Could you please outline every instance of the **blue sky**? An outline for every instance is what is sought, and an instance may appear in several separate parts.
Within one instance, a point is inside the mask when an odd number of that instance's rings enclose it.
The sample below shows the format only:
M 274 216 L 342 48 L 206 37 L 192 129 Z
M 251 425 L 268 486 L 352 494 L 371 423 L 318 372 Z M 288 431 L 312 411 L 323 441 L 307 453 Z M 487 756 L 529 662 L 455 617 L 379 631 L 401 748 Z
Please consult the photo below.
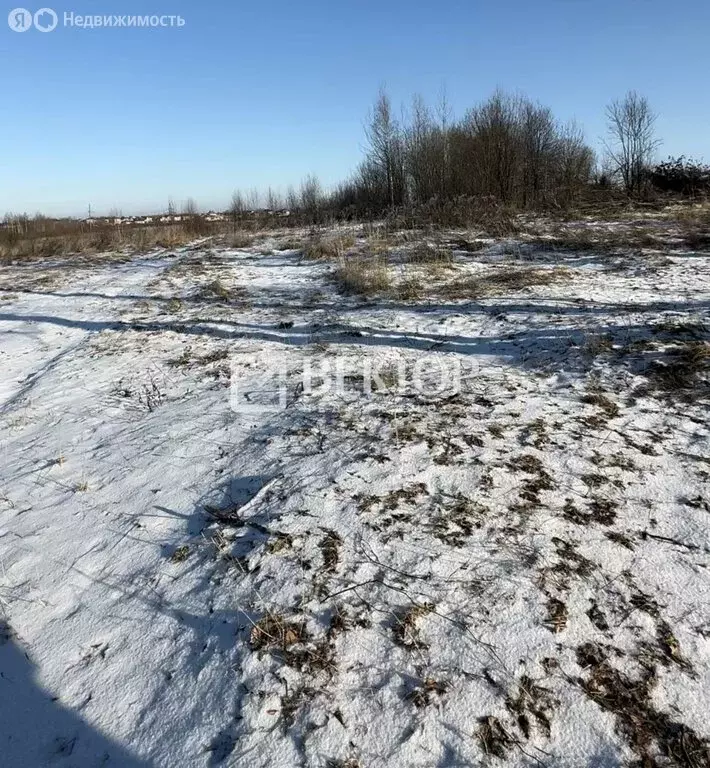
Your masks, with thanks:
M 457 116 L 498 87 L 520 91 L 547 105 L 562 119 L 576 118 L 595 147 L 604 135 L 604 105 L 633 88 L 647 95 L 659 115 L 658 132 L 664 141 L 661 155 L 684 153 L 710 161 L 710 108 L 707 53 L 710 28 L 710 4 L 705 0 L 538 0 L 359 0 L 350 4 L 323 0 L 253 2 L 162 0 L 50 3 L 60 16 L 60 25 L 53 33 L 12 32 L 4 21 L 16 0 L 2 13 L 0 39 L 3 91 L 0 108 L 0 211 L 83 214 L 90 202 L 97 213 L 116 207 L 126 213 L 165 209 L 169 195 L 179 204 L 190 195 L 204 208 L 225 207 L 234 188 L 281 188 L 315 172 L 327 186 L 350 173 L 363 151 L 363 121 L 380 85 L 386 86 L 396 105 L 408 103 L 415 91 L 434 102 L 444 83 Z M 73 29 L 60 26 L 64 11 L 80 14 L 179 14 L 187 21 L 181 29 Z

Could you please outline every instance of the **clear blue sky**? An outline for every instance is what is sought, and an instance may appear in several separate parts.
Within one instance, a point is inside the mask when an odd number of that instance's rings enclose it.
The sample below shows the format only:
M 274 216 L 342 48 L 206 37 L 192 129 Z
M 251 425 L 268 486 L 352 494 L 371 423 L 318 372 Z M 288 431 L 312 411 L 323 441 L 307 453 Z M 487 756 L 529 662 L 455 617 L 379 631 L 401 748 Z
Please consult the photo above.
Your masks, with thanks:
M 23 0 L 16 0 L 2 12 L 0 38 L 3 91 L 0 101 L 0 211 L 82 214 L 90 202 L 97 213 L 116 207 L 125 213 L 165 209 L 169 195 L 179 203 L 192 195 L 203 209 L 226 206 L 233 188 L 297 185 L 305 173 L 317 173 L 326 186 L 345 176 L 356 166 L 363 150 L 363 121 L 380 85 L 385 84 L 396 104 L 406 104 L 415 91 L 434 102 L 444 82 L 457 116 L 497 87 L 521 91 L 551 107 L 561 119 L 577 118 L 594 146 L 604 134 L 604 105 L 632 88 L 647 95 L 658 114 L 663 155 L 683 153 L 710 160 L 710 98 L 709 75 L 710 1 L 701 0 L 356 0 L 249 1 L 121 0 L 52 6 L 59 14 L 60 26 L 52 33 L 10 31 L 6 14 Z M 181 29 L 73 29 L 60 27 L 65 10 L 80 14 L 180 14 L 187 22 Z

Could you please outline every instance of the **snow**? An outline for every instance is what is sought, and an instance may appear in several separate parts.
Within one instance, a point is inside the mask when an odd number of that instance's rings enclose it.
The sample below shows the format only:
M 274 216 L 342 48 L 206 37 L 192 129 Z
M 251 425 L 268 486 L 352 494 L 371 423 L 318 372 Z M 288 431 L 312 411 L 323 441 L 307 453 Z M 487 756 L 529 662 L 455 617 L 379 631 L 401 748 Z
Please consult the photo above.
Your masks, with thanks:
M 225 766 L 618 765 L 637 758 L 639 747 L 624 732 L 621 714 L 599 704 L 581 682 L 595 673 L 579 659 L 585 643 L 604 650 L 613 669 L 635 681 L 654 673 L 645 711 L 660 711 L 704 739 L 710 739 L 709 464 L 707 389 L 683 399 L 648 387 L 650 369 L 677 337 L 706 339 L 710 293 L 710 256 L 699 252 L 560 253 L 517 242 L 489 242 L 478 252 L 456 251 L 452 275 L 397 263 L 395 274 L 420 269 L 428 289 L 419 300 L 341 295 L 328 261 L 308 261 L 273 235 L 242 251 L 205 241 L 174 251 L 7 265 L 0 271 L 0 441 L 0 713 L 3 766 Z M 363 371 L 425 359 L 463 370 L 462 392 L 437 398 L 405 387 L 363 392 Z M 453 276 L 485 277 L 497 269 L 548 269 L 549 281 L 470 299 L 448 298 L 438 289 Z M 349 386 L 304 392 L 300 371 L 342 361 Z M 286 408 L 246 408 L 244 396 L 278 380 L 285 370 Z M 486 723 L 499 722 L 509 740 L 500 747 L 486 736 Z M 657 757 L 668 743 L 650 741 L 649 752 Z

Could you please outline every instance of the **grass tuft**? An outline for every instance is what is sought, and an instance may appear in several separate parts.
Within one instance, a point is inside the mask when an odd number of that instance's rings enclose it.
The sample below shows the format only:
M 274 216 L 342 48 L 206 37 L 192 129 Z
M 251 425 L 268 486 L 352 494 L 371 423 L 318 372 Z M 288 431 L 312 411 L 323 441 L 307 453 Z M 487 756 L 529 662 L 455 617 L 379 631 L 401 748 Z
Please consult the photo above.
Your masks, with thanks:
M 386 291 L 390 286 L 391 282 L 387 262 L 383 258 L 375 257 L 354 256 L 342 259 L 334 274 L 334 279 L 343 293 L 368 296 Z

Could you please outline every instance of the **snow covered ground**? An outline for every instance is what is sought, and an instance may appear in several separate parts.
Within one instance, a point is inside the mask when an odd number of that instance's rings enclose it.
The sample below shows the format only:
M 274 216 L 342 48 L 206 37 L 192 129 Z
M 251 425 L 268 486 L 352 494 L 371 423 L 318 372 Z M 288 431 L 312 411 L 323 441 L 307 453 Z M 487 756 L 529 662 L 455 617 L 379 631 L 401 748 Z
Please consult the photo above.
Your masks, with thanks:
M 388 286 L 364 296 L 341 290 L 334 260 L 310 260 L 275 234 L 239 251 L 208 241 L 176 250 L 0 266 L 0 763 L 4 767 L 65 766 L 534 766 L 710 766 L 710 535 L 709 343 L 710 253 L 677 246 L 572 250 L 525 238 L 496 242 L 457 232 L 438 235 L 428 257 L 412 239 L 389 234 Z M 342 380 L 308 390 L 302 371 L 337 371 Z M 461 385 L 436 391 L 436 371 L 461 374 Z M 442 246 L 454 252 L 451 265 L 434 254 Z M 577 224 L 593 233 L 622 225 Z M 368 249 L 360 237 L 346 252 Z

